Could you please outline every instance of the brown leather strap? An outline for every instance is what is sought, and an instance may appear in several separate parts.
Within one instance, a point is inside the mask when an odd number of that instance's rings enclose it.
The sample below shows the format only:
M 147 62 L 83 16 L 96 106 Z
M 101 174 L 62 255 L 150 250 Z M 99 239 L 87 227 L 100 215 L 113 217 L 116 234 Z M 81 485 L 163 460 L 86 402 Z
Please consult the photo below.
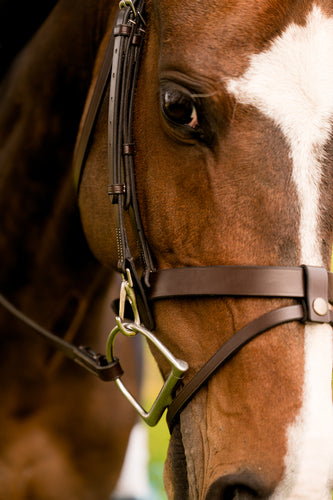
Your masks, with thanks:
M 108 158 L 109 180 L 108 192 L 114 209 L 114 219 L 116 230 L 118 253 L 118 271 L 125 275 L 129 269 L 133 281 L 137 304 L 141 320 L 147 328 L 153 329 L 154 323 L 145 291 L 150 273 L 154 268 L 149 246 L 144 233 L 136 193 L 134 158 L 135 150 L 133 132 L 133 125 L 135 93 L 144 38 L 144 21 L 142 15 L 144 11 L 144 0 L 137 0 L 132 2 L 130 7 L 122 9 L 118 12 L 115 22 L 114 33 L 114 50 L 110 85 L 108 127 Z M 132 253 L 126 229 L 125 212 L 128 212 L 140 257 L 142 273 L 138 269 Z M 127 26 L 125 37 L 123 30 L 118 30 L 119 26 Z
M 149 299 L 154 300 L 172 297 L 205 296 L 232 296 L 265 297 L 305 298 L 306 294 L 304 267 L 241 266 L 213 266 L 211 267 L 194 267 L 169 269 L 153 272 L 150 277 L 151 287 L 149 291 Z M 325 274 L 325 282 L 328 286 L 328 300 L 333 303 L 333 274 L 323 269 L 320 273 L 320 284 Z
M 231 337 L 203 366 L 181 390 L 173 400 L 168 410 L 167 417 L 167 422 L 171 433 L 171 431 L 176 419 L 179 414 L 203 385 L 215 372 L 219 368 L 223 365 L 250 341 L 260 334 L 272 328 L 281 324 L 293 321 L 301 321 L 304 317 L 304 310 L 301 304 L 281 308 L 267 313 L 248 324 Z

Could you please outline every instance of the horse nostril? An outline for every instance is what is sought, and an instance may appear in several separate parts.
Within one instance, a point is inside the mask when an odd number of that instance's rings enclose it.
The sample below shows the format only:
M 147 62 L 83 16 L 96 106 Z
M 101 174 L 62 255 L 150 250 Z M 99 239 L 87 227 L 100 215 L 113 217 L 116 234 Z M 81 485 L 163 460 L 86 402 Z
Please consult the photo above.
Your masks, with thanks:
M 251 472 L 242 472 L 244 473 L 224 476 L 215 481 L 210 487 L 206 496 L 205 500 L 251 500 L 255 499 L 260 500 L 267 500 L 273 491 L 264 485 L 263 480 Z
M 228 487 L 223 494 L 223 497 L 219 497 L 224 499 L 225 500 L 253 500 L 254 498 L 258 498 L 257 494 L 252 490 L 248 488 L 241 485 L 237 485 L 237 486 Z

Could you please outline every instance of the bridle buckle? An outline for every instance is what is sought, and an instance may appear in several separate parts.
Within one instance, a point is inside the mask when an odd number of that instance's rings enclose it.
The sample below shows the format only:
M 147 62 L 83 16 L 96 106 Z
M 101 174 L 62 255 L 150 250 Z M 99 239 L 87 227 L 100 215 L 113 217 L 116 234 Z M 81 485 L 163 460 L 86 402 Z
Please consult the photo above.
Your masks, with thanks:
M 122 274 L 122 280 L 120 289 L 119 306 L 119 319 L 124 322 L 126 301 L 128 301 L 131 307 L 134 318 L 134 324 L 140 324 L 141 322 L 139 312 L 137 305 L 136 296 L 135 297 L 133 282 L 130 270 L 127 267 L 126 272 L 126 278 Z

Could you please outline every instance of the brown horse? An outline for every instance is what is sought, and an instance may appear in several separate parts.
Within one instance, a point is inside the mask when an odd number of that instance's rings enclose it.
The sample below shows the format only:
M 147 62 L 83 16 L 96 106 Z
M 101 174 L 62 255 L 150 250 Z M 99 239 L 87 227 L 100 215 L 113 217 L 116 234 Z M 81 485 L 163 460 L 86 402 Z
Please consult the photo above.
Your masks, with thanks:
M 108 2 L 81 1 L 75 2 L 60 1 L 44 22 L 16 57 L 6 57 L 13 61 L 1 83 L 0 124 L 1 147 L 0 152 L 0 253 L 1 257 L 0 290 L 24 313 L 65 340 L 90 346 L 102 353 L 105 349 L 105 337 L 113 322 L 109 302 L 114 293 L 110 273 L 97 262 L 88 248 L 81 229 L 71 167 L 73 147 L 97 52 L 107 26 Z M 63 357 L 0 307 L 1 352 L 0 469 L 0 499 L 5 500 L 33 499 L 38 500 L 108 499 L 118 477 L 135 414 L 118 392 L 115 386 L 102 382 Z M 120 353 L 130 360 L 129 379 L 133 392 L 137 390 L 138 371 L 132 344 L 128 347 L 119 344 Z M 11 23 L 11 37 L 15 29 Z
M 329 267 L 332 241 L 332 172 L 333 66 L 330 52 L 333 42 L 333 4 L 326 0 L 261 1 L 149 0 L 146 7 L 147 30 L 135 102 L 134 134 L 136 146 L 135 169 L 138 202 L 145 234 L 158 271 L 171 270 L 171 283 L 181 274 L 173 268 L 189 268 L 192 278 L 193 268 L 222 265 L 224 275 L 233 277 L 237 271 L 223 266 L 267 266 L 271 269 L 287 270 L 287 279 L 279 281 L 279 288 L 299 282 L 306 287 L 306 315 L 267 331 L 246 346 L 202 385 L 174 422 L 165 472 L 165 482 L 169 498 L 216 499 L 327 500 L 331 498 L 333 433 L 331 384 L 332 366 L 332 332 L 326 285 L 317 287 L 309 269 L 307 277 L 291 279 L 291 269 L 302 273 L 302 265 Z M 244 297 L 195 297 L 177 292 L 177 285 L 168 283 L 167 300 L 155 300 L 153 310 L 156 335 L 177 357 L 187 361 L 190 367 L 184 379 L 185 387 L 204 364 L 233 334 L 263 315 L 280 308 L 301 308 L 295 292 L 272 298 L 248 298 L 249 283 L 245 285 Z M 118 265 L 115 232 L 110 231 L 110 221 L 117 222 L 106 192 L 108 181 L 107 150 L 107 105 L 104 101 L 97 122 L 94 139 L 82 178 L 79 201 L 85 232 L 94 254 L 111 269 Z M 119 199 L 125 192 L 125 184 L 113 183 L 108 190 Z M 158 351 L 154 353 L 165 377 L 169 369 Z M 221 271 L 213 266 L 212 282 Z M 176 290 L 172 299 L 171 286 Z
M 328 188 L 332 174 L 333 68 L 331 58 L 333 39 L 333 5 L 327 0 L 260 1 L 149 0 L 142 15 L 148 20 L 135 102 L 134 132 L 136 145 L 135 168 L 137 198 L 145 236 L 150 246 L 157 271 L 151 271 L 151 284 L 157 278 L 157 288 L 151 292 L 156 337 L 179 358 L 188 362 L 183 388 L 173 401 L 183 400 L 169 420 L 172 431 L 164 481 L 170 499 L 242 500 L 255 498 L 275 500 L 330 500 L 332 487 L 332 317 L 327 305 L 332 299 L 332 279 L 324 269 L 329 267 L 332 239 L 332 192 Z M 46 97 L 40 109 L 48 126 L 47 136 L 57 140 L 37 145 L 30 139 L 31 121 L 21 130 L 13 130 L 12 143 L 49 151 L 58 141 L 57 132 L 64 140 L 64 149 L 57 147 L 42 166 L 41 179 L 51 179 L 42 192 L 32 188 L 29 199 L 41 208 L 56 191 L 51 167 L 56 155 L 63 155 L 61 165 L 66 165 L 77 124 L 64 120 L 69 103 L 80 108 L 90 80 L 93 90 L 118 5 L 87 1 L 71 5 L 76 11 L 75 33 L 55 37 L 49 24 L 34 40 L 41 51 L 40 40 L 63 40 L 64 46 L 56 46 L 62 55 L 42 58 L 58 64 L 52 68 L 53 86 L 44 88 Z M 107 93 L 100 109 L 80 187 L 79 206 L 86 236 L 93 253 L 109 269 L 119 268 L 114 226 L 118 226 L 116 205 L 121 206 L 127 185 L 108 181 Z M 22 255 L 22 270 L 7 281 L 6 291 L 31 315 L 52 327 L 64 313 L 59 313 L 51 324 L 44 302 L 42 311 L 35 304 L 56 292 L 50 290 L 50 258 L 56 250 L 53 245 L 36 260 L 41 238 L 25 229 L 27 210 L 12 198 L 14 213 L 5 204 L 6 216 L 15 213 L 20 226 L 10 240 L 16 242 L 13 254 L 7 243 L 5 256 Z M 67 373 L 44 392 L 38 418 L 52 412 L 51 423 L 37 428 L 49 429 L 47 446 L 65 444 L 61 449 L 65 461 L 49 466 L 55 477 L 52 484 L 42 469 L 36 469 L 45 491 L 35 498 L 66 498 L 57 479 L 73 454 L 64 455 L 70 446 L 73 427 L 60 421 L 57 411 Z M 219 370 L 220 362 L 186 398 L 181 397 L 203 367 L 230 339 L 240 351 Z M 70 20 L 62 1 L 52 14 L 55 30 Z M 249 338 L 265 332 L 244 346 L 234 332 L 248 332 L 248 325 L 256 325 Z M 32 258 L 46 274 L 30 287 Z M 153 350 L 165 378 L 170 370 L 158 348 Z M 73 87 L 67 106 L 53 95 L 58 87 L 64 94 Z M 71 284 L 89 269 L 80 264 L 76 274 L 66 276 Z M 90 492 L 94 473 L 105 485 L 106 466 L 91 473 Z M 91 415 L 85 392 L 80 399 L 82 414 Z M 19 106 L 4 123 L 7 131 L 13 128 Z M 132 328 L 146 332 L 142 326 L 121 323 L 119 328 L 129 334 Z M 71 391 L 68 400 L 70 413 L 78 408 Z M 87 470 L 77 469 L 65 478 L 72 481 Z M 52 104 L 63 119 L 52 124 Z M 193 284 L 196 271 L 210 280 L 207 285 L 199 279 Z M 162 293 L 160 277 L 172 276 Z M 41 84 L 30 87 L 39 102 Z M 67 269 L 75 270 L 78 247 Z M 7 257 L 6 269 L 18 269 L 17 265 Z M 20 73 L 13 102 L 20 98 Z M 93 422 L 88 418 L 85 430 L 91 436 Z M 39 431 L 39 449 L 48 449 Z M 297 311 L 281 321 L 281 311 Z M 17 169 L 15 194 L 23 173 Z M 31 408 L 13 415 L 35 415 Z M 82 377 L 73 375 L 83 394 Z M 230 284 L 215 284 L 221 274 Z M 257 276 L 265 275 L 265 281 L 256 288 Z M 78 496 L 73 484 L 67 498 Z M 139 16 L 134 5 L 131 26 Z M 68 244 L 72 226 L 61 243 Z M 23 457 L 12 446 L 12 457 Z M 24 287 L 11 288 L 25 278 Z M 110 204 L 106 188 L 107 184 L 114 204 Z M 63 287 L 54 300 L 63 299 Z M 128 36 L 129 27 L 117 30 Z M 124 155 L 132 154 L 128 143 Z M 191 287 L 184 283 L 190 274 Z M 95 498 L 102 498 L 96 486 Z M 121 2 L 131 10 L 131 2 Z M 20 198 L 26 202 L 27 190 Z M 38 215 L 51 214 L 44 209 Z M 15 437 L 14 430 L 5 434 Z M 130 232 L 130 248 L 134 238 Z M 51 488 L 43 484 L 44 477 Z

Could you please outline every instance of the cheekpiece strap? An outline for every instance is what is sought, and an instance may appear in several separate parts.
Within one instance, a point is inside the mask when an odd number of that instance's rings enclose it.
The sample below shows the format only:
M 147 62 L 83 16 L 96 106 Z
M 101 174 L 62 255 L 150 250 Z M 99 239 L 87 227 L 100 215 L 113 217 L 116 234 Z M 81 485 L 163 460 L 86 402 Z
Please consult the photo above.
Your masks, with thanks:
M 120 9 L 117 15 L 113 33 L 114 43 L 112 68 L 110 76 L 110 88 L 108 126 L 108 159 L 109 179 L 108 192 L 115 211 L 116 232 L 118 251 L 118 271 L 124 276 L 129 269 L 132 276 L 140 314 L 145 325 L 149 328 L 153 328 L 153 322 L 146 296 L 146 290 L 149 286 L 149 278 L 154 268 L 148 244 L 144 234 L 137 200 L 134 167 L 135 144 L 133 138 L 133 122 L 135 93 L 144 34 L 145 23 L 143 17 L 144 0 L 137 1 L 125 0 L 120 3 Z M 125 212 L 128 212 L 141 259 L 143 271 L 141 280 L 135 265 L 131 251 L 125 225 Z

